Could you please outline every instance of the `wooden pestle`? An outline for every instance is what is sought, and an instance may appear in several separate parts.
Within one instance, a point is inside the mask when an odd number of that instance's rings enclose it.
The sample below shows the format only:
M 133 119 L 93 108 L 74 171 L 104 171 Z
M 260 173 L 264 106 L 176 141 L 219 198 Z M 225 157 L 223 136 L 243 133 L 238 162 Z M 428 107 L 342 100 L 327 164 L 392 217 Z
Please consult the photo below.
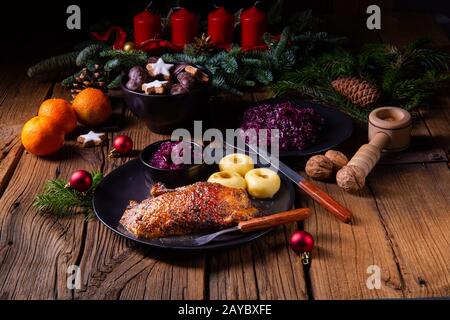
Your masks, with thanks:
M 360 168 L 365 178 L 369 174 L 379 160 L 380 159 L 382 150 L 389 144 L 391 137 L 385 133 L 379 132 L 375 136 L 368 144 L 363 144 L 357 152 L 347 165 L 350 166 L 355 166 Z
M 409 146 L 411 126 L 411 116 L 406 110 L 395 107 L 384 107 L 373 110 L 369 117 L 369 143 L 362 146 L 346 166 L 345 166 L 337 173 L 336 178 L 338 185 L 346 191 L 358 191 L 364 187 L 366 178 L 380 159 L 382 151 L 400 151 L 405 149 Z

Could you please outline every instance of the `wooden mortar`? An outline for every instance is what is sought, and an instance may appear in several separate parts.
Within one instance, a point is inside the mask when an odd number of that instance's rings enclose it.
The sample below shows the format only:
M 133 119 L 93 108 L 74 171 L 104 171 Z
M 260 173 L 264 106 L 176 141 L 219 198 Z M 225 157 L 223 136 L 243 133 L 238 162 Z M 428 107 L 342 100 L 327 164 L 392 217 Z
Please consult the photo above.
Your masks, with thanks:
M 370 142 L 361 147 L 347 165 L 342 168 L 337 174 L 336 179 L 339 186 L 345 190 L 350 192 L 358 191 L 364 187 L 366 178 L 380 159 L 382 151 L 395 152 L 404 150 L 408 148 L 410 140 L 411 125 L 411 115 L 406 110 L 395 107 L 382 107 L 372 111 L 369 116 L 368 137 Z

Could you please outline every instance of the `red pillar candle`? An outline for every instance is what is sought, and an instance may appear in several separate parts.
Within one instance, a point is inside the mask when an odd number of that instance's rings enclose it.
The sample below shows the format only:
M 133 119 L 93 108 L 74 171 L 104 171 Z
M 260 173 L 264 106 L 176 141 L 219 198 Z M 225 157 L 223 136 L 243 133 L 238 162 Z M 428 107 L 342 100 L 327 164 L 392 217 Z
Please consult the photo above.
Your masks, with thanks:
M 199 19 L 197 15 L 184 8 L 180 8 L 180 9 L 172 13 L 171 18 L 171 42 L 177 46 L 182 47 L 186 44 L 192 43 L 194 38 L 197 34 Z
M 227 45 L 231 44 L 233 40 L 234 22 L 234 16 L 223 7 L 219 7 L 208 15 L 208 34 L 211 38 L 211 42 L 217 45 Z
M 248 49 L 259 46 L 264 45 L 263 36 L 267 29 L 267 19 L 266 14 L 255 6 L 254 6 L 242 12 L 241 17 L 241 46 Z
M 139 45 L 146 41 L 153 39 L 157 39 L 160 38 L 162 26 L 161 25 L 161 20 L 160 16 L 153 13 L 148 10 L 146 10 L 134 16 L 134 32 L 135 44 Z

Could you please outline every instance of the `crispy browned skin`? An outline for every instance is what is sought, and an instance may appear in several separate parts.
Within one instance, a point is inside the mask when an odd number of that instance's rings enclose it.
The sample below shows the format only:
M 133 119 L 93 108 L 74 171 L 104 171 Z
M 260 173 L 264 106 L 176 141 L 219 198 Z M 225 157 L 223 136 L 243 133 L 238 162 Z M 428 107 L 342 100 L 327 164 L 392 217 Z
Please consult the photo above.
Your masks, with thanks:
M 155 184 L 150 192 L 153 197 L 138 203 L 131 201 L 120 221 L 123 226 L 138 237 L 149 238 L 154 238 L 198 233 L 207 230 L 220 229 L 231 226 L 254 217 L 257 211 L 244 190 L 229 188 L 215 183 L 199 182 L 191 185 L 171 190 L 166 188 L 161 184 Z

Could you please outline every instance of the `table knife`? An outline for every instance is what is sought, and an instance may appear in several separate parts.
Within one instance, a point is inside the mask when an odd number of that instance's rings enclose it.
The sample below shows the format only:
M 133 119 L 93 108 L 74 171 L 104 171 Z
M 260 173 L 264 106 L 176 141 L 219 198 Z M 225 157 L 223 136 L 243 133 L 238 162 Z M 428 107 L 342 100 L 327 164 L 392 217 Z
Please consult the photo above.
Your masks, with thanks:
M 310 215 L 310 209 L 306 208 L 300 208 L 292 210 L 255 218 L 245 221 L 240 222 L 236 227 L 229 228 L 210 234 L 198 237 L 194 237 L 183 241 L 183 246 L 202 246 L 212 241 L 221 235 L 239 231 L 243 233 L 247 233 L 270 228 L 281 225 L 306 220 Z M 159 239 L 163 242 L 169 239 Z
M 340 204 L 328 194 L 320 189 L 315 185 L 293 170 L 283 163 L 277 158 L 258 148 L 247 143 L 249 150 L 256 154 L 269 164 L 270 164 L 273 170 L 280 172 L 293 182 L 302 190 L 327 210 L 340 220 L 346 223 L 350 222 L 352 215 L 349 209 Z

